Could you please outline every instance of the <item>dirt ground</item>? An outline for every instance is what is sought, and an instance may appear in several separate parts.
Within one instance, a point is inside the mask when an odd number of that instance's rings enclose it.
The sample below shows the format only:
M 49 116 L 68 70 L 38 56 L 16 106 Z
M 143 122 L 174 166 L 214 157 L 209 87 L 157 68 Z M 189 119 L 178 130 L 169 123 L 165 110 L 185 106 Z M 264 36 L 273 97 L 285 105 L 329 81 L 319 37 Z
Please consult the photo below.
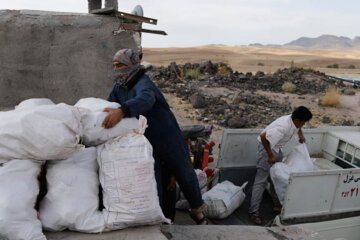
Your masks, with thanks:
M 341 95 L 339 105 L 336 107 L 323 107 L 318 104 L 319 96 L 307 95 L 302 95 L 300 96 L 296 94 L 286 93 L 279 94 L 277 93 L 261 91 L 257 91 L 258 94 L 264 95 L 278 101 L 282 102 L 289 101 L 292 107 L 301 106 L 306 106 L 310 108 L 313 113 L 313 118 L 310 122 L 310 126 L 318 126 L 322 125 L 321 119 L 324 114 L 328 116 L 334 121 L 331 122 L 337 122 L 343 119 L 352 119 L 356 121 L 360 119 L 360 111 L 358 110 L 360 107 L 360 93 L 358 90 L 355 95 L 350 96 L 346 95 Z
M 333 75 L 341 76 L 342 75 L 360 77 L 360 50 L 310 50 L 270 48 L 251 47 L 237 46 L 233 47 L 229 46 L 201 46 L 203 47 L 179 48 L 147 48 L 143 49 L 144 55 L 144 60 L 151 63 L 156 66 L 166 66 L 171 62 L 175 62 L 179 64 L 183 64 L 187 62 L 195 63 L 210 60 L 214 62 L 223 62 L 227 63 L 235 70 L 242 72 L 251 72 L 262 71 L 266 73 L 270 73 L 274 72 L 278 69 L 288 67 L 292 64 L 299 67 L 311 68 Z M 339 69 L 329 68 L 326 67 L 333 64 L 337 64 L 341 67 Z M 356 69 L 345 69 L 350 65 L 354 65 Z

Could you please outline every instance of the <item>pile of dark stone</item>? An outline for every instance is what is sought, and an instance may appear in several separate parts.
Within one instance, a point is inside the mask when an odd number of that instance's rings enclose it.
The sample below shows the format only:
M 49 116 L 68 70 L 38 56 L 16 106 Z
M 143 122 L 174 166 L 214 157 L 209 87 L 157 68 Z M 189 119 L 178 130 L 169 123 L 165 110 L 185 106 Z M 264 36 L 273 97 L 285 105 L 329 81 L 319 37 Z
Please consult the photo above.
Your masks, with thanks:
M 294 93 L 299 94 L 316 94 L 320 92 L 324 92 L 331 84 L 337 87 L 342 87 L 345 85 L 341 82 L 333 79 L 329 79 L 324 73 L 310 69 L 296 68 L 298 67 L 280 69 L 273 74 L 265 74 L 264 72 L 258 71 L 255 75 L 250 72 L 244 74 L 244 73 L 236 71 L 234 72 L 226 63 L 212 63 L 211 61 L 207 61 L 200 64 L 194 63 L 196 64 L 187 63 L 183 65 L 178 65 L 174 62 L 167 67 L 153 67 L 150 73 L 153 79 L 158 81 L 162 84 L 169 84 L 187 81 L 194 81 L 191 77 L 184 74 L 190 70 L 198 69 L 201 76 L 196 81 L 205 83 L 212 87 L 231 87 L 240 88 L 248 90 L 260 90 L 276 92 L 282 92 L 282 85 L 286 82 L 292 82 L 296 87 Z M 218 72 L 219 69 L 223 69 L 223 72 Z
M 280 116 L 291 113 L 292 111 L 289 101 L 280 102 L 260 94 L 255 93 L 256 90 L 260 90 L 281 93 L 284 82 L 292 82 L 296 87 L 294 93 L 299 94 L 313 94 L 326 91 L 329 86 L 340 84 L 333 80 L 329 80 L 323 73 L 309 69 L 309 70 L 297 68 L 286 68 L 278 71 L 273 74 L 266 74 L 260 71 L 253 75 L 251 72 L 245 73 L 234 72 L 226 63 L 213 63 L 209 60 L 200 64 L 187 63 L 183 65 L 172 63 L 167 67 L 152 67 L 147 73 L 151 78 L 164 93 L 171 93 L 185 101 L 190 102 L 197 111 L 197 121 L 207 122 L 231 128 L 241 128 L 262 127 L 268 124 Z M 228 89 L 231 93 L 227 93 L 219 96 L 213 96 L 206 94 L 206 89 L 220 87 Z M 199 74 L 186 74 L 191 71 Z M 200 87 L 203 91 L 199 91 Z
M 222 96 L 214 97 L 198 92 L 194 92 L 188 99 L 198 114 L 197 120 L 201 121 L 214 123 L 225 127 L 234 128 L 249 128 L 267 125 L 278 117 L 282 115 L 291 113 L 291 108 L 289 104 L 281 104 L 278 102 L 261 95 L 257 95 L 240 92 L 237 94 L 229 94 Z M 187 100 L 187 98 L 176 93 L 178 97 L 182 97 L 183 100 Z

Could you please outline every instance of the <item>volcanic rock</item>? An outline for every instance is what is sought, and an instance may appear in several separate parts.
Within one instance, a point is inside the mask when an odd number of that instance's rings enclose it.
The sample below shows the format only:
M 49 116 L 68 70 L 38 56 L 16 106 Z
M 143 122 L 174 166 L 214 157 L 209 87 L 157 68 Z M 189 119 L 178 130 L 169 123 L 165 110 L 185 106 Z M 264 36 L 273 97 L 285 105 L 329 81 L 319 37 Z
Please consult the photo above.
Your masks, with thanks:
M 192 104 L 194 108 L 204 108 L 207 104 L 205 100 L 205 97 L 200 93 L 197 93 L 193 94 L 190 98 L 190 103 Z
M 354 90 L 346 88 L 343 92 L 344 95 L 355 95 L 356 93 Z
M 329 117 L 325 116 L 322 118 L 322 123 L 329 124 L 327 123 L 331 123 L 331 119 Z
M 227 122 L 227 126 L 231 128 L 244 128 L 246 125 L 248 121 L 247 118 L 243 117 L 239 117 L 238 116 L 230 118 Z

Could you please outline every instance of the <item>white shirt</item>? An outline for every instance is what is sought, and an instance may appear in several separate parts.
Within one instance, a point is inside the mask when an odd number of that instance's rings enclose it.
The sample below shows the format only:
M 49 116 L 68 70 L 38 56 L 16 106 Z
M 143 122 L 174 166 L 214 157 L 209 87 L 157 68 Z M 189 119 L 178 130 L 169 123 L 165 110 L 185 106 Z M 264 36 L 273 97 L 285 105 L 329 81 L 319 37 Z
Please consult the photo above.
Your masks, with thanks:
M 291 115 L 287 115 L 279 118 L 274 121 L 264 129 L 261 133 L 261 134 L 265 132 L 266 132 L 266 139 L 269 141 L 271 149 L 278 153 L 284 146 L 299 130 L 295 125 L 292 120 Z M 261 139 L 259 135 L 258 140 L 260 143 Z

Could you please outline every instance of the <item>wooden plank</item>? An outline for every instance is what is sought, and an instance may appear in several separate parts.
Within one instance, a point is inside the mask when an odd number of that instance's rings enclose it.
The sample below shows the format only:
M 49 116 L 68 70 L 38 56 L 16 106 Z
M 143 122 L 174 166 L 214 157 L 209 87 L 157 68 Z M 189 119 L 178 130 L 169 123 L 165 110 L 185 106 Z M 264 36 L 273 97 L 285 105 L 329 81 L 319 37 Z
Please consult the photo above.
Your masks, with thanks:
M 149 33 L 163 35 L 167 35 L 167 33 L 165 31 L 159 30 L 142 29 L 140 31 L 145 33 Z
M 157 24 L 157 19 L 155 19 L 139 16 L 123 12 L 121 12 L 117 11 L 116 14 L 117 17 L 122 18 L 123 18 L 136 21 L 143 22 L 155 25 Z

